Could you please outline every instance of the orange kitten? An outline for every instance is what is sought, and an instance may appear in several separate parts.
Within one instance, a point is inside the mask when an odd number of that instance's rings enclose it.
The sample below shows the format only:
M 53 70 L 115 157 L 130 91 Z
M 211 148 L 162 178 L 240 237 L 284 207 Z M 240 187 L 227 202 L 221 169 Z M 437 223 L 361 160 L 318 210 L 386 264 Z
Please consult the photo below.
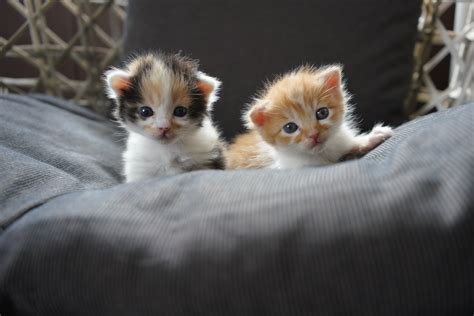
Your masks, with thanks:
M 370 151 L 393 134 L 392 128 L 386 126 L 376 125 L 369 134 L 359 134 L 354 121 L 350 114 L 349 97 L 342 82 L 341 67 L 336 65 L 322 68 L 317 68 L 309 66 L 302 67 L 279 78 L 265 88 L 244 113 L 244 120 L 250 131 L 245 134 L 238 136 L 234 143 L 229 146 L 226 159 L 228 169 L 256 168 L 272 168 L 281 169 L 334 163 L 347 155 L 363 155 Z

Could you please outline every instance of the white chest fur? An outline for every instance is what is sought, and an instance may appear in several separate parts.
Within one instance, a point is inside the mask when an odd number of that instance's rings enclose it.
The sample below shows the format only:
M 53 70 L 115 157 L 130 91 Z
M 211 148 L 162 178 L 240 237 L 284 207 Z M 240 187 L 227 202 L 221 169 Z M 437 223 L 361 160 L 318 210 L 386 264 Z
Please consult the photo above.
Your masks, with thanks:
M 124 174 L 127 182 L 135 181 L 147 178 L 179 174 L 185 171 L 186 167 L 193 164 L 200 164 L 205 162 L 212 158 L 214 148 L 218 145 L 219 137 L 217 130 L 212 125 L 209 119 L 203 122 L 203 127 L 198 129 L 195 133 L 188 135 L 183 139 L 178 142 L 170 144 L 163 144 L 155 140 L 129 130 L 126 149 L 123 154 L 124 168 Z

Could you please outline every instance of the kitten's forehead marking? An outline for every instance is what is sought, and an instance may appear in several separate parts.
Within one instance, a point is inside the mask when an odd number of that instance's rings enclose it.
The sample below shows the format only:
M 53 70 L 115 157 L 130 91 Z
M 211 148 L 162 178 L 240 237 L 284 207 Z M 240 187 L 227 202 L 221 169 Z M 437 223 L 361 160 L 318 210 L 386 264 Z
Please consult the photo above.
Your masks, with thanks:
M 299 91 L 290 94 L 290 96 L 279 101 L 280 103 L 278 107 L 284 113 L 288 120 L 292 120 L 299 125 L 307 124 L 314 121 L 314 108 L 313 104 L 307 104 L 303 95 L 303 91 L 300 89 Z
M 163 104 L 167 104 L 168 102 L 170 91 L 169 85 L 170 79 L 170 75 L 168 71 L 161 62 L 155 61 L 153 64 L 152 69 L 142 78 L 141 83 L 141 87 L 144 103 L 148 105 L 157 107 Z
M 189 103 L 189 80 L 192 76 L 192 68 L 183 60 L 179 60 L 179 57 L 169 58 L 155 58 L 157 56 L 147 55 L 131 63 L 128 67 L 129 72 L 137 77 L 144 104 L 160 106 L 170 106 L 176 103 Z
M 290 97 L 294 102 L 303 107 L 306 103 L 305 101 L 303 88 L 296 88 L 290 95 Z

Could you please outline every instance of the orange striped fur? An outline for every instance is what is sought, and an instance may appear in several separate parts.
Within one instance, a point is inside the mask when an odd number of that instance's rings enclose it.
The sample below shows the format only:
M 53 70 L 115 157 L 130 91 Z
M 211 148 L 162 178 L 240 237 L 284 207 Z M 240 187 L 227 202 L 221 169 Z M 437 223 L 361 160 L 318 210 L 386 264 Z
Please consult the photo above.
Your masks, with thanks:
M 227 169 L 251 169 L 267 167 L 272 164 L 272 157 L 268 155 L 266 151 L 262 150 L 261 144 L 263 141 L 259 134 L 255 131 L 251 131 L 251 132 L 240 135 L 233 144 L 230 145 L 226 153 L 226 165 Z

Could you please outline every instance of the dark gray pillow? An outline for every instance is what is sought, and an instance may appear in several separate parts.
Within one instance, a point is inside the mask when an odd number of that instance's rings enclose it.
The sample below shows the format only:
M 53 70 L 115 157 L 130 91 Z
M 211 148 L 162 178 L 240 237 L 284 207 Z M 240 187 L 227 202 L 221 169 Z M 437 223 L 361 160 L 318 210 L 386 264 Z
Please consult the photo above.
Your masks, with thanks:
M 215 115 L 227 137 L 233 136 L 241 127 L 240 116 L 241 108 L 262 85 L 264 80 L 304 63 L 324 64 L 329 63 L 344 63 L 348 86 L 354 97 L 354 103 L 366 129 L 378 121 L 396 124 L 403 120 L 402 106 L 409 84 L 417 19 L 420 13 L 421 0 L 391 1 L 387 0 L 307 1 L 273 0 L 231 0 L 227 1 L 213 0 L 194 1 L 174 0 L 130 0 L 125 48 L 127 53 L 156 49 L 167 51 L 182 51 L 201 61 L 203 70 L 223 80 L 222 99 L 215 107 Z
M 121 143 L 117 139 L 117 129 L 109 122 L 70 103 L 47 97 L 30 98 L 0 94 L 0 315 L 13 315 L 240 315 L 470 315 L 474 309 L 474 194 L 474 152 L 472 144 L 474 105 L 458 107 L 408 123 L 397 129 L 395 135 L 364 158 L 325 167 L 278 171 L 272 170 L 234 171 L 207 170 L 119 185 Z
M 96 114 L 69 102 L 55 98 L 42 95 L 30 97 L 0 94 L 0 230 L 21 216 L 28 210 L 38 206 L 59 195 L 82 190 L 104 188 L 120 182 L 120 155 L 124 133 L 117 130 L 113 124 Z

